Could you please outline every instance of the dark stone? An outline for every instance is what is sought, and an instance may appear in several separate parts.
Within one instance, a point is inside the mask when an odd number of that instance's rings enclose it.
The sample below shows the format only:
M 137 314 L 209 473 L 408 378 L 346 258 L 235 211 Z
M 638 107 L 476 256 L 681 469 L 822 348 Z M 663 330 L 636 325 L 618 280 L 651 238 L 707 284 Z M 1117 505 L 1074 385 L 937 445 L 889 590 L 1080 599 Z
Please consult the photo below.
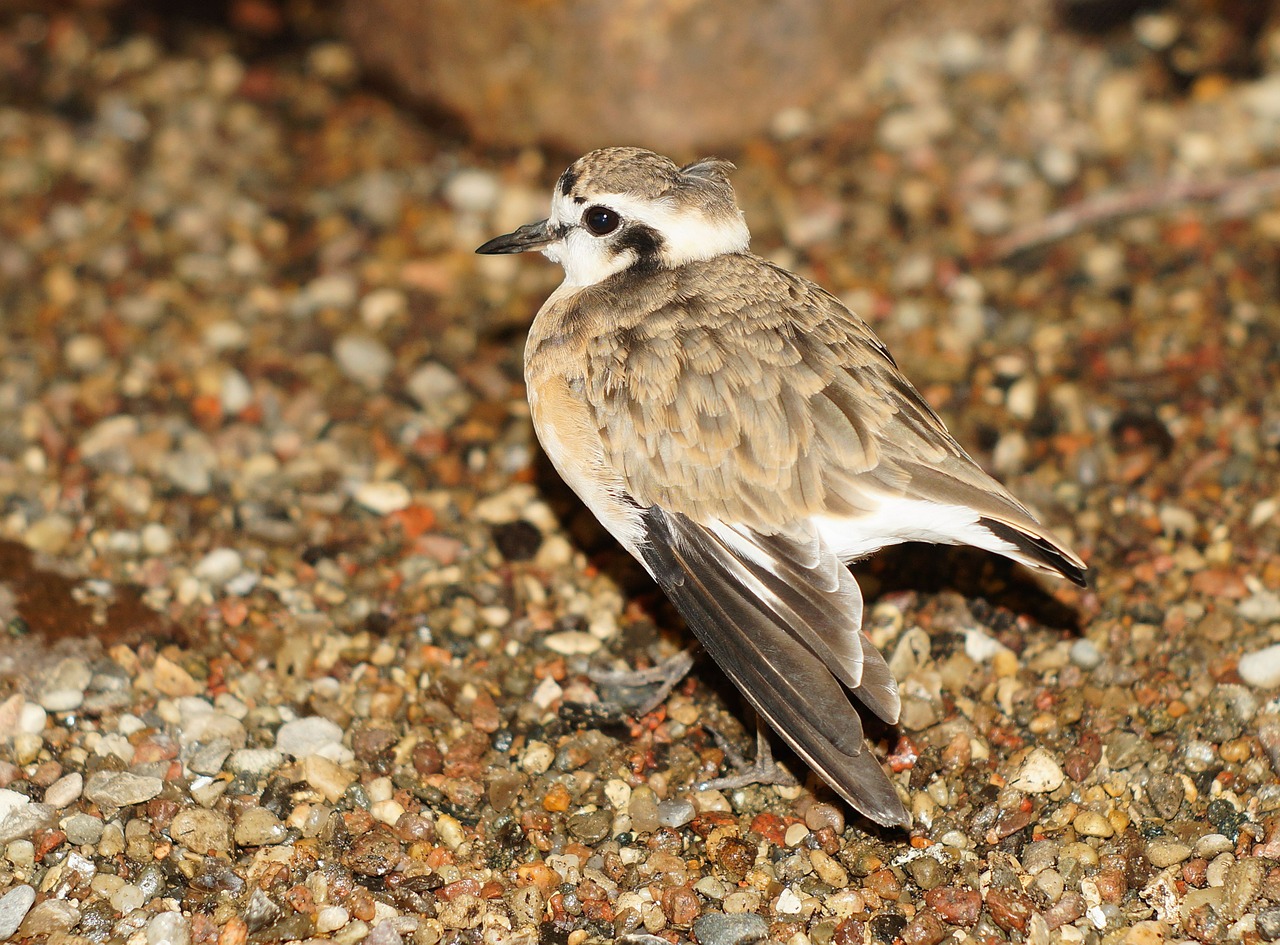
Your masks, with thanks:
M 543 536 L 540 530 L 530 522 L 522 519 L 496 525 L 491 530 L 496 547 L 507 561 L 526 561 L 532 559 L 542 544 Z

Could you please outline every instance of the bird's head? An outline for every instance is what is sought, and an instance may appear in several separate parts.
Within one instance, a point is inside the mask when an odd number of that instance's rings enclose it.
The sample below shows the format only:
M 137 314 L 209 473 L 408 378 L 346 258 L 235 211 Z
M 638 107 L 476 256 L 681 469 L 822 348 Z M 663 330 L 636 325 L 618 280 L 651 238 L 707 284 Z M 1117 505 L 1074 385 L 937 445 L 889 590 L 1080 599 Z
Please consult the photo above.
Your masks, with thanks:
M 593 151 L 575 161 L 560 177 L 553 192 L 550 217 L 489 241 L 476 250 L 483 254 L 503 254 L 537 250 L 564 267 L 567 285 L 590 286 L 624 270 L 659 270 L 747 249 L 749 233 L 728 178 L 732 163 L 709 157 L 681 167 L 666 157 L 638 148 L 618 147 Z

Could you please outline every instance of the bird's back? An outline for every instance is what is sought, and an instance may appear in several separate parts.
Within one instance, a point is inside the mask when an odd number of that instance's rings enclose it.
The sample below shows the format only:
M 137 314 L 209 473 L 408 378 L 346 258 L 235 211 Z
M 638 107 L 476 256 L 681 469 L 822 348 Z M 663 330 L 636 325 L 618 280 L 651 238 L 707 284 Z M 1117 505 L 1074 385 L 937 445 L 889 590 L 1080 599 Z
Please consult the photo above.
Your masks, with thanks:
M 896 365 L 869 327 L 825 290 L 754 255 L 736 252 L 675 269 L 627 270 L 591 287 L 553 297 L 539 315 L 530 336 L 526 359 L 533 374 L 561 373 L 570 381 L 599 436 L 603 461 L 635 504 L 677 511 L 697 522 L 728 521 L 768 534 L 811 520 L 846 560 L 899 540 L 924 540 L 974 544 L 1078 579 L 1082 563 L 1039 527 L 1032 515 L 968 456 Z

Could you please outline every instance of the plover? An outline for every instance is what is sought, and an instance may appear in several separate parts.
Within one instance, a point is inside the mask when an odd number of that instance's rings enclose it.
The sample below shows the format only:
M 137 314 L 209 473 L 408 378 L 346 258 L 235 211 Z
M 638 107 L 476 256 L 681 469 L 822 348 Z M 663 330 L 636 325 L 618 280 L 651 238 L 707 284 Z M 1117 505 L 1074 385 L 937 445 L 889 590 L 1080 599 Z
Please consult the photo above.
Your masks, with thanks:
M 675 604 L 695 636 L 779 735 L 854 808 L 883 825 L 906 825 L 910 816 L 863 735 L 862 708 L 893 725 L 900 712 L 899 690 L 883 658 L 862 631 L 863 597 L 845 563 L 897 542 L 918 541 L 972 545 L 1084 585 L 1084 563 L 960 447 L 868 326 L 828 291 L 748 251 L 749 233 L 728 177 L 733 165 L 713 158 L 682 165 L 639 148 L 610 148 L 587 153 L 559 176 L 548 218 L 486 242 L 477 253 L 502 254 L 536 250 L 563 266 L 566 276 L 533 319 L 525 354 L 525 372 L 534 428 L 552 464 L 611 534 L 638 559 Z

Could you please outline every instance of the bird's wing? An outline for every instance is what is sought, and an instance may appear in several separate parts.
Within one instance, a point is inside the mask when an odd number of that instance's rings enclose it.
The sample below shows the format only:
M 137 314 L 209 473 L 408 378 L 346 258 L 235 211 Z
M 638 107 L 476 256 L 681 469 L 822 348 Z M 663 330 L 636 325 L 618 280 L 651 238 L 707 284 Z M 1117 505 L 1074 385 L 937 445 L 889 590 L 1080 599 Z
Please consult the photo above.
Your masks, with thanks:
M 759 712 L 790 746 L 856 809 L 883 825 L 906 825 L 911 821 L 895 790 L 865 741 L 861 720 L 841 682 L 885 721 L 896 722 L 900 704 L 897 687 L 883 659 L 860 631 L 861 595 L 851 575 L 815 536 L 761 536 L 742 529 L 706 528 L 681 515 L 652 506 L 642 514 L 648 539 L 640 546 L 643 560 L 705 648 Z
M 592 304 L 609 308 L 611 318 L 589 340 L 584 398 L 594 411 L 609 466 L 621 470 L 627 492 L 643 507 L 657 505 L 703 523 L 717 520 L 745 525 L 765 534 L 817 516 L 852 520 L 875 511 L 886 496 L 968 509 L 993 538 L 994 550 L 1082 582 L 1083 562 L 1058 542 L 1004 488 L 981 469 L 946 430 L 944 423 L 904 376 L 867 325 L 822 288 L 750 255 L 727 255 L 700 266 L 632 278 L 630 285 L 602 286 Z

